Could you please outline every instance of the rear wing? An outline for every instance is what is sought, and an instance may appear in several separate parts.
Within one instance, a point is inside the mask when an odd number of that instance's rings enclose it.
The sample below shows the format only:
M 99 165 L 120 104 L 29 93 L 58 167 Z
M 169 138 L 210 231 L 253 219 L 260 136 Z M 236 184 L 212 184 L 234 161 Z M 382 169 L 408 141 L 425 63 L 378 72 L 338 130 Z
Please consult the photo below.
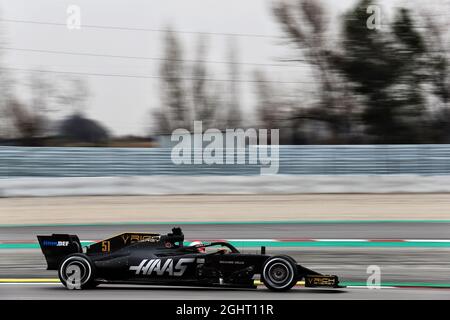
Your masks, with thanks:
M 47 270 L 57 270 L 63 258 L 70 254 L 75 253 L 82 253 L 82 247 L 79 239 L 77 235 L 61 234 L 53 234 L 51 235 L 38 235 L 37 237 L 42 251 L 45 257 L 47 264 Z

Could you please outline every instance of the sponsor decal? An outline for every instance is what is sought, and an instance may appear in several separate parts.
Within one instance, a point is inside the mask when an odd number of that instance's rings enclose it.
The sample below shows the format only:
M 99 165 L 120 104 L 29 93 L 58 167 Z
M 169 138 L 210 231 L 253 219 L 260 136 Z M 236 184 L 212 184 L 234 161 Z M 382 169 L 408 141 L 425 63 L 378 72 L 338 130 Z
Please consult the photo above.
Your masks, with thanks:
M 53 246 L 60 247 L 64 246 L 65 247 L 69 245 L 69 241 L 58 241 L 44 240 L 43 242 L 43 246 Z
M 220 260 L 219 263 L 222 264 L 244 264 L 244 261 L 240 261 L 228 260 Z
M 319 276 L 309 276 L 305 278 L 307 286 L 308 285 L 319 286 L 333 286 L 336 284 L 336 280 L 335 277 Z
M 152 274 L 160 276 L 164 275 L 175 276 L 182 276 L 187 268 L 186 264 L 191 263 L 196 259 L 194 258 L 180 258 L 176 264 L 173 259 L 145 259 L 141 261 L 139 265 L 135 266 L 130 266 L 129 269 L 131 271 L 135 271 L 135 275 L 152 275 Z
M 110 241 L 102 241 L 102 252 L 110 252 L 111 248 L 111 246 Z
M 145 240 L 148 241 L 152 242 L 156 242 L 156 238 L 155 240 L 153 236 L 148 235 L 132 234 L 126 234 L 128 233 L 121 235 L 122 240 L 125 245 L 128 244 Z

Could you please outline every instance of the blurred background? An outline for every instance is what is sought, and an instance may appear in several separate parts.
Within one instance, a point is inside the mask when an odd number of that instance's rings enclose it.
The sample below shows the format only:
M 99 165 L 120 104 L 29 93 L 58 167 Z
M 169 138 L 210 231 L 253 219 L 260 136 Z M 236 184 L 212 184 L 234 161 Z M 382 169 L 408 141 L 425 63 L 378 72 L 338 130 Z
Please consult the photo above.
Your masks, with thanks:
M 0 4 L 1 102 L 0 143 L 4 145 L 39 146 L 154 146 L 158 136 L 170 134 L 176 128 L 191 128 L 194 120 L 203 120 L 205 128 L 280 128 L 281 144 L 429 144 L 449 142 L 449 87 L 448 64 L 450 45 L 448 22 L 449 2 L 444 0 L 428 1 L 279 1 L 251 0 L 244 3 L 240 1 L 169 1 L 162 3 L 158 1 L 61 1 L 41 0 L 32 2 L 1 0 Z M 366 9 L 377 4 L 376 20 Z M 75 19 L 79 17 L 80 29 L 67 27 Z M 76 5 L 75 17 L 69 6 Z
M 381 265 L 386 285 L 450 287 L 449 249 L 450 245 L 450 65 L 450 0 L 387 0 L 229 0 L 225 1 L 145 0 L 61 0 L 0 0 L 0 250 L 0 278 L 51 277 L 35 244 L 36 233 L 75 233 L 88 243 L 124 230 L 155 231 L 165 232 L 175 224 L 185 225 L 187 238 L 245 239 L 237 243 L 252 251 L 251 239 L 263 239 L 271 252 L 288 252 L 314 269 L 339 274 L 355 285 L 365 285 L 368 264 Z M 171 160 L 170 133 L 179 127 L 192 131 L 194 120 L 203 121 L 203 128 L 280 129 L 280 167 L 278 175 L 260 176 L 260 165 L 174 165 Z M 9 297 L 41 295 L 39 291 L 15 288 Z M 408 298 L 423 298 L 425 294 L 414 292 Z M 289 245 L 272 245 L 281 238 Z

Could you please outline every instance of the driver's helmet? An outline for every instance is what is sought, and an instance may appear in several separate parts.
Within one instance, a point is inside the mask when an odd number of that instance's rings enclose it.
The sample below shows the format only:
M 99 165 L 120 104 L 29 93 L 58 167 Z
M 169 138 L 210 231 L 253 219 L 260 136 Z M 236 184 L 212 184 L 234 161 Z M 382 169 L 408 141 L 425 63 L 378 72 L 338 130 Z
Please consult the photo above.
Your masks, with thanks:
M 203 245 L 203 243 L 202 242 L 198 240 L 195 240 L 193 241 L 188 245 L 191 246 Z M 206 249 L 203 247 L 199 247 L 198 249 L 197 247 L 197 252 L 201 253 L 205 253 Z

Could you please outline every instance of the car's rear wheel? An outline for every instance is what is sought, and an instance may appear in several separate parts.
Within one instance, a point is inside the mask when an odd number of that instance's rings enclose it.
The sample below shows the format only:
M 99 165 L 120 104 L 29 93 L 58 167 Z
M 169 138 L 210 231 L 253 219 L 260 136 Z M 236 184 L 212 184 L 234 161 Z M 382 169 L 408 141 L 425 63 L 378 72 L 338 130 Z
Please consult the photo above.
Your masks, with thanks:
M 77 253 L 67 256 L 61 263 L 58 271 L 58 275 L 61 282 L 66 288 L 74 290 L 79 289 L 87 289 L 94 288 L 97 284 L 95 281 L 95 267 L 91 259 L 86 255 Z
M 297 265 L 293 261 L 293 259 L 287 256 L 275 256 L 270 258 L 264 263 L 261 276 L 263 282 L 267 288 L 273 291 L 285 291 L 290 289 L 296 284 L 298 272 L 297 271 Z

